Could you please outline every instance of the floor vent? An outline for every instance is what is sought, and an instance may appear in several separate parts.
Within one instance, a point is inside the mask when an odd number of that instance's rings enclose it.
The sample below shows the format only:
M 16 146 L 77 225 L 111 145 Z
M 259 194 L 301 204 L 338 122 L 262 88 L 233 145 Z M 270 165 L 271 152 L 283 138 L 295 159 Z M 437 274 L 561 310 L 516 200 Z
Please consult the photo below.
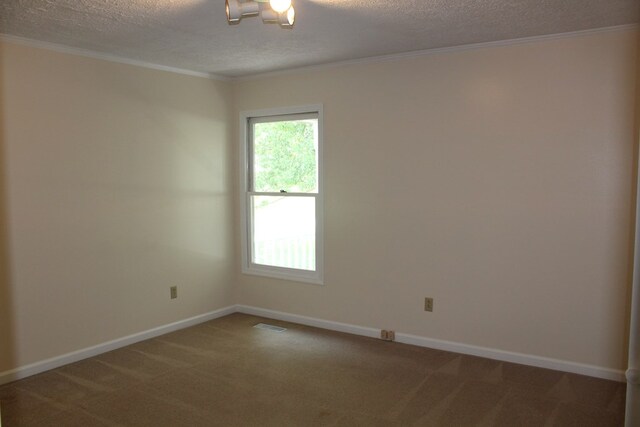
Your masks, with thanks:
M 288 329 L 284 328 L 273 325 L 263 323 L 259 323 L 254 326 L 254 328 L 270 330 L 276 332 L 283 332 L 287 330 Z

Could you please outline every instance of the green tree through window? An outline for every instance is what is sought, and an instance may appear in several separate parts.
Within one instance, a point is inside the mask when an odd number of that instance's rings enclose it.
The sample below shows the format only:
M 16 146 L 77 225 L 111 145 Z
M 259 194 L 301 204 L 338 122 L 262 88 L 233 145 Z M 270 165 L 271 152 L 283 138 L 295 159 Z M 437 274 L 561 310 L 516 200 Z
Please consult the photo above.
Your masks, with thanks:
M 263 192 L 278 192 L 282 190 L 289 192 L 317 192 L 317 159 L 316 148 L 314 143 L 316 130 L 313 121 L 304 120 L 261 123 L 256 123 L 254 131 L 254 191 Z

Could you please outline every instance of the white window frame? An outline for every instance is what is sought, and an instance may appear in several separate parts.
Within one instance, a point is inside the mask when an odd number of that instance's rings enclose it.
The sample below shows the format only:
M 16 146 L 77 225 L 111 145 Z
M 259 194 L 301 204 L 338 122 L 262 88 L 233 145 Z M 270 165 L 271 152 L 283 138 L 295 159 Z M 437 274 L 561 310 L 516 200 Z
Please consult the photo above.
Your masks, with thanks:
M 323 165 L 323 106 L 319 104 L 312 105 L 245 111 L 240 113 L 240 193 L 242 273 L 252 275 L 323 285 L 324 257 L 324 243 L 323 239 L 324 231 L 323 208 L 324 204 Z M 318 123 L 318 195 L 300 194 L 300 196 L 315 197 L 316 201 L 316 270 L 312 271 L 264 265 L 253 263 L 251 254 L 252 246 L 250 196 L 262 194 L 249 191 L 250 181 L 250 136 L 249 123 L 250 119 L 300 115 L 317 113 Z M 294 192 L 291 196 L 297 196 Z

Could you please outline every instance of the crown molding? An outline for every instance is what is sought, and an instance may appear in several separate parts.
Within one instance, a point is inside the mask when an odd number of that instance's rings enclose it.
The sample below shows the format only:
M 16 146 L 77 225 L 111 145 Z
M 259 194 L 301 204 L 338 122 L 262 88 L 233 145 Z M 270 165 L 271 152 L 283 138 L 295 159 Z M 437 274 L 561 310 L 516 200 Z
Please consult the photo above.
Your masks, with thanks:
M 0 33 L 0 41 L 4 41 L 64 53 L 135 66 L 185 75 L 223 81 L 246 81 L 321 70 L 347 66 L 383 62 L 388 62 L 411 58 L 472 50 L 532 43 L 542 41 L 584 36 L 609 32 L 636 30 L 640 28 L 640 24 L 626 24 L 622 25 L 583 30 L 495 41 L 467 44 L 449 47 L 436 48 L 385 55 L 354 59 L 301 67 L 291 68 L 270 72 L 250 74 L 243 76 L 231 77 L 161 65 L 73 47 Z
M 321 70 L 353 65 L 387 62 L 432 55 L 459 52 L 464 51 L 531 43 L 543 41 L 577 37 L 609 32 L 638 30 L 640 28 L 640 24 L 626 24 L 622 25 L 614 26 L 568 32 L 511 39 L 469 44 L 440 48 L 436 48 L 385 55 L 368 57 L 294 68 L 285 69 L 277 71 L 253 74 L 230 78 L 234 81 L 245 81 Z
M 16 36 L 0 33 L 0 41 L 6 42 L 63 53 L 95 59 L 145 68 L 150 69 L 178 74 L 215 80 L 227 81 L 231 80 L 229 77 L 221 76 L 211 73 L 202 72 L 184 69 L 141 61 L 93 51 L 85 49 L 71 47 L 54 43 L 47 42 Z

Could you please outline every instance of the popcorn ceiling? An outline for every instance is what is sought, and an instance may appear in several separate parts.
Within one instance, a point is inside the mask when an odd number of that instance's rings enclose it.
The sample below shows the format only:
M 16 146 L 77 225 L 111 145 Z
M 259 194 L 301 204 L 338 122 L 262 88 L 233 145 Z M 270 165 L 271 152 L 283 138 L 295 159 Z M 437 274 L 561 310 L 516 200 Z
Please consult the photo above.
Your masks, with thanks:
M 240 76 L 291 68 L 419 50 L 582 30 L 639 22 L 640 4 L 637 0 L 295 0 L 296 24 L 293 30 L 280 29 L 277 25 L 264 25 L 258 17 L 244 18 L 239 25 L 227 25 L 223 0 L 1 0 L 0 5 L 0 33 L 77 48 L 139 61 L 225 76 Z

